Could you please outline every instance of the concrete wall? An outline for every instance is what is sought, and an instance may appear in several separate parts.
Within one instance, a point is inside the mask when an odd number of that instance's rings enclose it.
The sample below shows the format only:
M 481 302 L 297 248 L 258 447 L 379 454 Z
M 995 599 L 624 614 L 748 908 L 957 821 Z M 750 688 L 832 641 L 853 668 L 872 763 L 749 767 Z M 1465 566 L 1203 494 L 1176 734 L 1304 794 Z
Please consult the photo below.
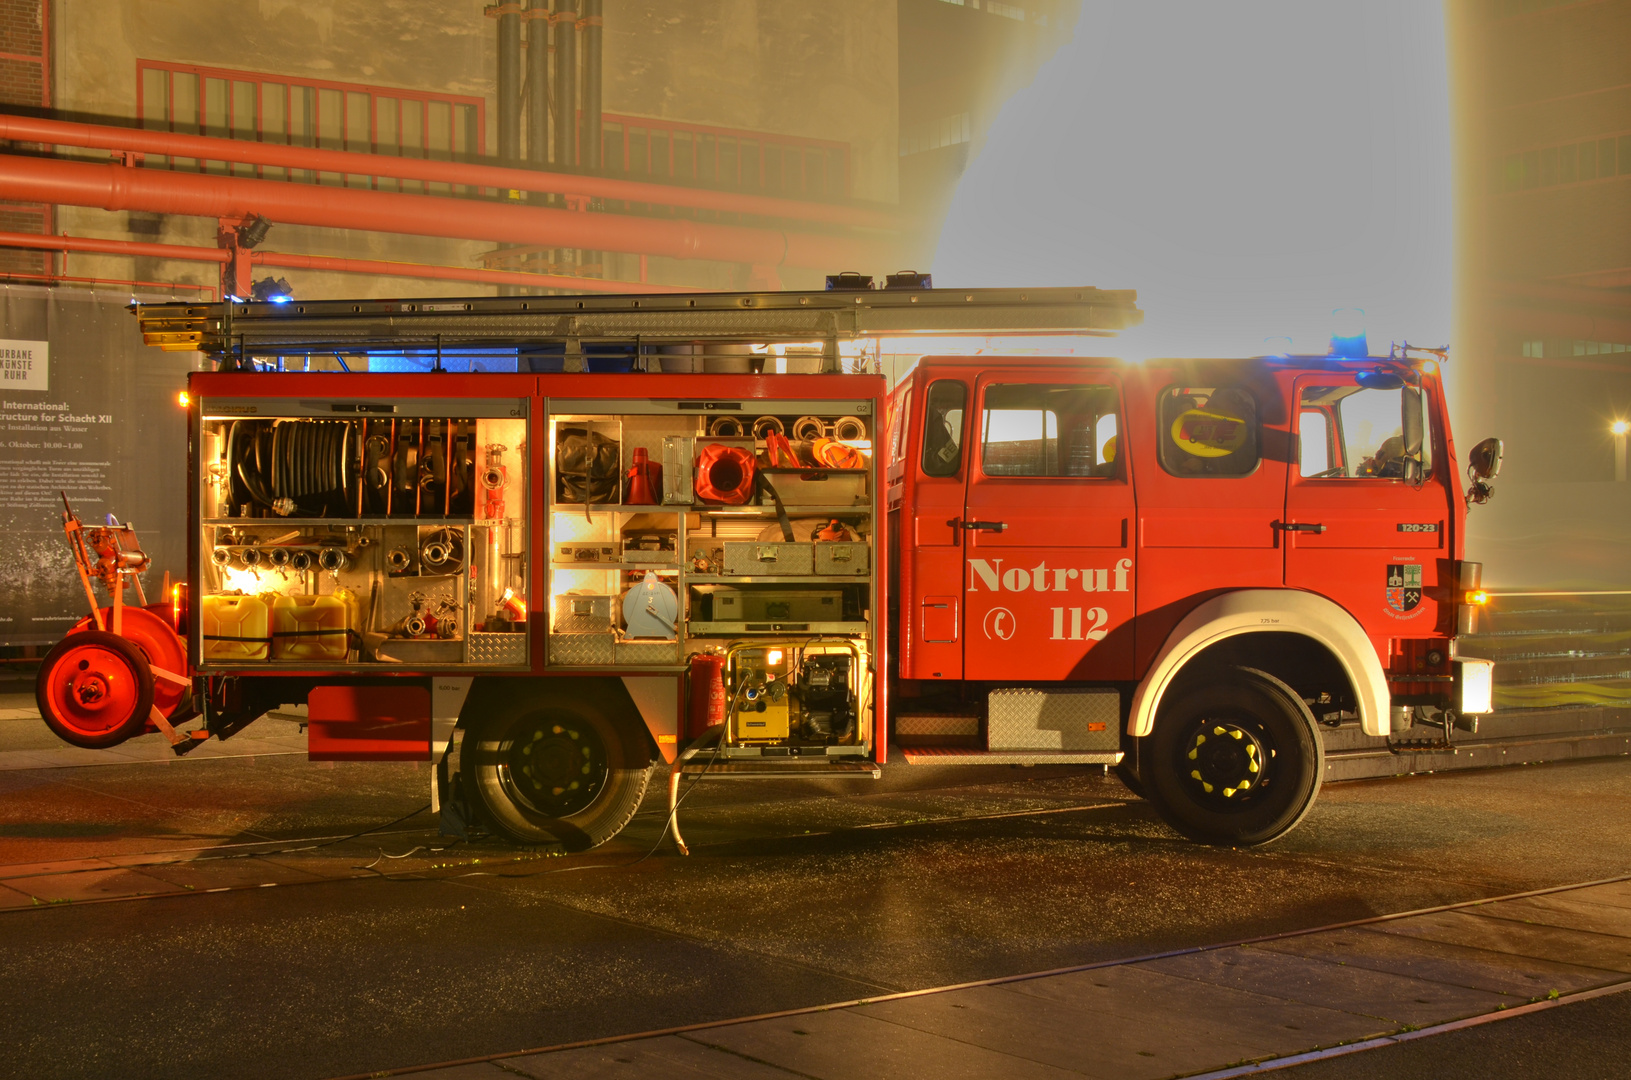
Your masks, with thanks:
M 896 45 L 894 0 L 825 4 L 807 0 L 605 0 L 604 107 L 607 111 L 851 143 L 852 193 L 865 200 L 891 202 L 896 198 Z M 229 4 L 197 0 L 56 0 L 54 14 L 56 105 L 63 115 L 91 120 L 136 118 L 136 60 L 143 59 L 481 97 L 486 100 L 486 152 L 496 151 L 496 25 L 477 0 L 237 0 Z M 300 253 L 471 266 L 494 244 L 431 240 L 275 224 L 263 248 Z M 214 246 L 214 220 L 62 207 L 57 228 L 75 235 Z M 305 297 L 493 294 L 492 286 L 310 272 L 256 270 L 288 278 Z M 219 275 L 212 264 L 73 254 L 66 272 L 84 276 L 212 284 Z M 714 288 L 747 287 L 746 268 L 704 262 L 650 259 L 649 280 Z M 604 277 L 637 278 L 640 259 L 630 255 L 607 258 Z M 818 272 L 787 272 L 788 287 L 819 285 Z
M 796 0 L 605 0 L 605 108 L 609 111 L 850 143 L 852 194 L 857 199 L 894 203 L 897 196 L 896 161 L 898 151 L 896 3 L 892 0 L 842 0 L 836 4 Z

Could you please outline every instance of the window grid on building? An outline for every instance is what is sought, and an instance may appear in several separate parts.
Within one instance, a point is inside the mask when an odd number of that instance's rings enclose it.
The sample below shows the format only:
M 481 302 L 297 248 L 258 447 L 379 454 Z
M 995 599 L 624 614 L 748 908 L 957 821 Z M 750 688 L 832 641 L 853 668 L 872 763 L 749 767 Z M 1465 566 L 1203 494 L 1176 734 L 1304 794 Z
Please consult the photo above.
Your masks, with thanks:
M 1592 341 L 1573 340 L 1573 352 L 1574 356 L 1620 354 L 1631 351 L 1631 346 L 1626 343 L 1616 343 Z
M 1617 134 L 1560 145 L 1540 148 L 1505 155 L 1497 162 L 1493 182 L 1494 192 L 1505 193 L 1631 175 L 1631 134 Z
M 479 98 L 154 61 L 137 60 L 137 113 L 143 128 L 326 149 L 448 160 L 480 156 L 485 149 L 485 101 Z M 418 192 L 448 193 L 450 185 L 381 177 L 355 176 L 180 158 L 160 159 L 148 163 L 175 169 Z
M 964 112 L 925 123 L 913 125 L 901 132 L 899 154 L 903 157 L 949 146 L 968 143 L 972 140 L 972 122 L 970 113 Z
M 849 163 L 850 147 L 846 143 L 801 138 L 609 113 L 602 116 L 602 159 L 606 172 L 688 186 L 718 187 L 786 197 L 820 200 L 848 198 L 850 188 Z

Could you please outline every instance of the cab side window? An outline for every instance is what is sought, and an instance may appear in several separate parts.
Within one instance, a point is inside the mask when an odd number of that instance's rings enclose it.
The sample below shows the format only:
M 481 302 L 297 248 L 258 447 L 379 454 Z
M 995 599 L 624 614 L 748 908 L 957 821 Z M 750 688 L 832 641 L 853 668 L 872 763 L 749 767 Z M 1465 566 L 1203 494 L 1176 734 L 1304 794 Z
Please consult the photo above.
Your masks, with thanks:
M 1241 477 L 1256 470 L 1260 459 L 1257 400 L 1242 387 L 1200 387 L 1174 386 L 1162 391 L 1159 407 L 1159 456 L 1164 470 L 1178 477 Z
M 1299 472 L 1303 477 L 1326 479 L 1359 478 L 1404 479 L 1406 474 L 1403 416 L 1406 394 L 1416 396 L 1412 404 L 1421 409 L 1423 433 L 1421 450 L 1422 478 L 1432 474 L 1430 419 L 1419 389 L 1410 387 L 1389 390 L 1367 389 L 1350 384 L 1303 387 L 1299 408 Z
M 1101 385 L 997 384 L 985 388 L 981 454 L 983 475 L 997 477 L 1110 477 L 1118 475 L 1115 432 L 1118 398 L 1115 388 Z
M 923 474 L 935 477 L 951 477 L 959 474 L 967 391 L 964 383 L 954 380 L 937 380 L 930 385 L 925 399 L 922 465 Z

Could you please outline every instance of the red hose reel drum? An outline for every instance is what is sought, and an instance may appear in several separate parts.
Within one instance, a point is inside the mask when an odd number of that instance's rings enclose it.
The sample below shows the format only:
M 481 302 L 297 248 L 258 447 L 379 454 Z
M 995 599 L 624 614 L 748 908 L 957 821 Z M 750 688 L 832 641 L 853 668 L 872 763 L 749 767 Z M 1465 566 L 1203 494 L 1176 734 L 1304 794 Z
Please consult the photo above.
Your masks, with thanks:
M 756 464 L 754 453 L 746 448 L 716 444 L 707 445 L 698 457 L 695 479 L 695 490 L 698 497 L 707 502 L 735 505 L 745 505 L 752 497 Z

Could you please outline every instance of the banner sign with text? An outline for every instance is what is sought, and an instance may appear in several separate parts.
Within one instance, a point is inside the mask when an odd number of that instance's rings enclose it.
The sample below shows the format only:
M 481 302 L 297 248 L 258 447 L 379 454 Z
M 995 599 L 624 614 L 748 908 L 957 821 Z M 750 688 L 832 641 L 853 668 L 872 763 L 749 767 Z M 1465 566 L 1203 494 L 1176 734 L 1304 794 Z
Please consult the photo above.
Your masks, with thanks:
M 127 295 L 21 286 L 0 287 L 0 453 L 0 645 L 50 645 L 89 610 L 61 526 L 62 492 L 87 525 L 104 523 L 108 514 L 137 525 L 141 545 L 154 561 L 142 582 L 154 602 L 166 569 L 176 581 L 186 579 L 186 411 L 177 402 L 188 372 L 200 364 L 197 353 L 166 353 L 144 346 Z

